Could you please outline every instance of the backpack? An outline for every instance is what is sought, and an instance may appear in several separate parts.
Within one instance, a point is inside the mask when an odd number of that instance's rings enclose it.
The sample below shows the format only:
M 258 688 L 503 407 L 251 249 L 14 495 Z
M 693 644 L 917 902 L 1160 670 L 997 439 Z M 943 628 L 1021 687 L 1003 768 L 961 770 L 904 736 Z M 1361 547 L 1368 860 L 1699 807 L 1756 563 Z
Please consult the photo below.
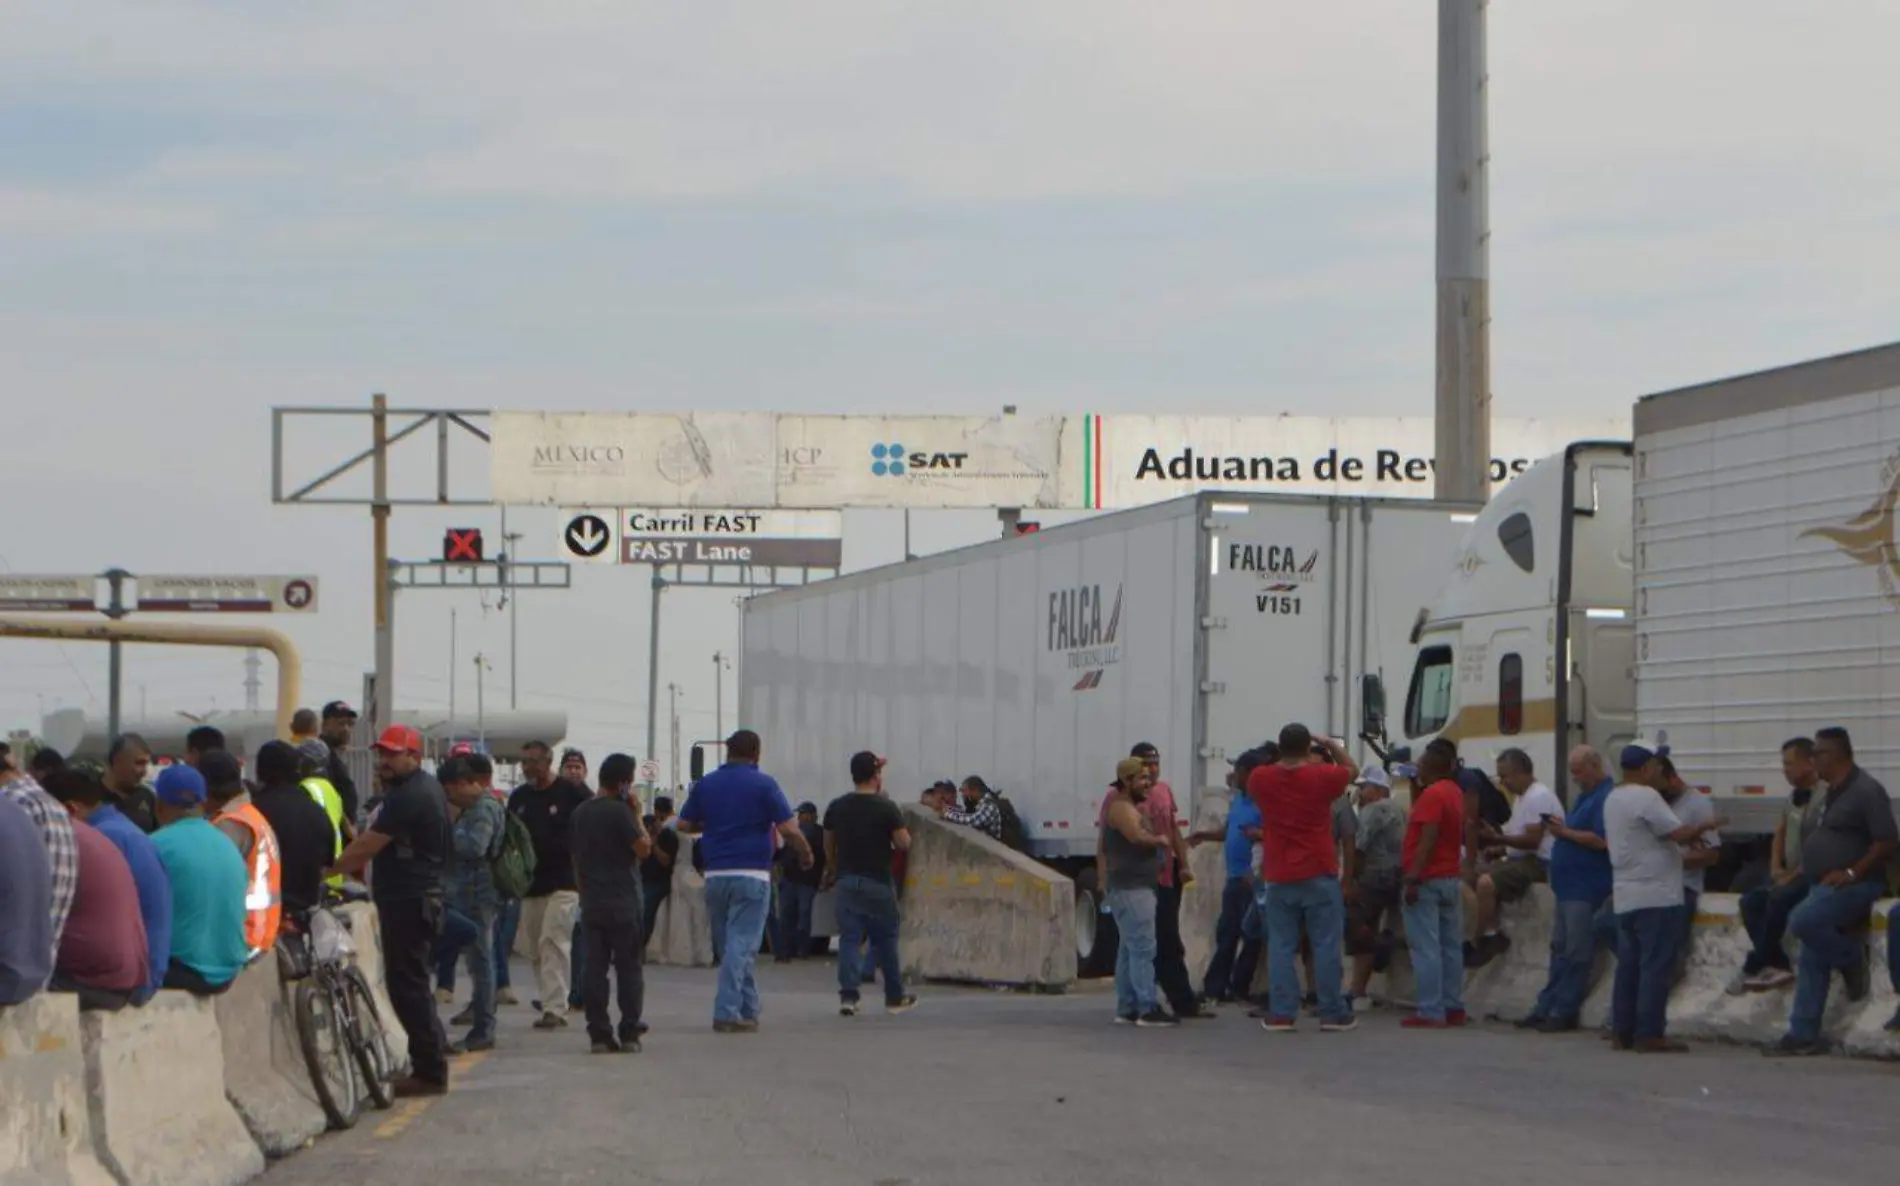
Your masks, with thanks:
M 524 898 L 531 886 L 537 863 L 531 835 L 525 823 L 511 811 L 503 810 L 503 826 L 489 860 L 490 871 L 498 892 L 503 899 Z
M 991 791 L 990 794 L 998 809 L 1001 820 L 1001 829 L 1000 841 L 1015 851 L 1027 854 L 1029 851 L 1026 830 L 1013 804 L 999 792 Z

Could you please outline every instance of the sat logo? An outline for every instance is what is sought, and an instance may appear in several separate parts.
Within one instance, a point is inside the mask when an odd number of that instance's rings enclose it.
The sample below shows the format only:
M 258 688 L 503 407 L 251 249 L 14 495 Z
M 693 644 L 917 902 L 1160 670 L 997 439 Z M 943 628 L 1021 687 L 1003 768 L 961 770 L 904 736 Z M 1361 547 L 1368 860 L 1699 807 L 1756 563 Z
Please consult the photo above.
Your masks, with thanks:
M 874 475 L 900 477 L 911 471 L 934 470 L 961 471 L 969 457 L 968 453 L 922 452 L 907 452 L 901 443 L 876 443 L 871 448 L 871 471 Z

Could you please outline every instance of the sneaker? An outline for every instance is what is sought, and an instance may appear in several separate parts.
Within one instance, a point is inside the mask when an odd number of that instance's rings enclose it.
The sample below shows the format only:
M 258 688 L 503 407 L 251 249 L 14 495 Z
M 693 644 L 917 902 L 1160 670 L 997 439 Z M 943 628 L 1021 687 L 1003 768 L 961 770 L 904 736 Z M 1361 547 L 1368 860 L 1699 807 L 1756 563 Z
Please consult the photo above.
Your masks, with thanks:
M 1750 988 L 1757 991 L 1772 991 L 1792 985 L 1797 982 L 1797 975 L 1792 969 L 1782 968 L 1770 968 L 1761 972 L 1750 981 Z
M 1842 972 L 1846 998 L 1851 1002 L 1858 1002 L 1863 1000 L 1870 994 L 1871 982 L 1869 961 L 1863 952 L 1863 958 Z
M 1678 1039 L 1663 1037 L 1640 1040 L 1634 1044 L 1634 1050 L 1639 1053 L 1664 1054 L 1689 1053 L 1690 1049 L 1688 1044 Z
M 569 1024 L 565 1016 L 550 1012 L 545 1012 L 533 1025 L 534 1030 L 549 1031 L 566 1028 Z
M 915 995 L 907 995 L 896 1002 L 887 1002 L 887 1013 L 894 1015 L 906 1013 L 916 1008 L 919 1002 Z
M 1520 1030 L 1541 1030 L 1546 1019 L 1534 1013 L 1518 1019 L 1511 1023 L 1514 1028 Z
M 438 1004 L 443 1005 L 447 1005 L 452 1003 L 454 999 L 454 993 L 452 989 L 446 988 L 438 988 L 435 993 L 435 998 Z
M 621 1046 L 615 1041 L 594 1041 L 591 1046 L 591 1053 L 596 1055 L 613 1054 L 621 1052 Z
M 1724 990 L 1725 994 L 1732 997 L 1742 996 L 1749 992 L 1755 985 L 1756 976 L 1749 973 L 1738 967 L 1729 977 L 1725 983 Z
M 1897 1008 L 1894 1014 L 1884 1025 L 1884 1030 L 1891 1033 L 1900 1032 L 1900 1008 Z
M 1538 1032 L 1542 1034 L 1558 1034 L 1574 1032 L 1580 1028 L 1580 1023 L 1575 1019 L 1568 1019 L 1546 1018 L 1536 1027 Z
M 1412 1029 L 1444 1029 L 1449 1027 L 1444 1019 L 1431 1019 L 1414 1014 L 1402 1019 L 1400 1023 L 1401 1028 Z
M 1785 1035 L 1775 1042 L 1763 1047 L 1762 1054 L 1766 1057 L 1812 1057 L 1828 1054 L 1829 1048 L 1821 1042 L 1801 1040 L 1792 1035 Z
M 1296 1024 L 1295 1019 L 1275 1016 L 1269 1014 L 1261 1020 L 1261 1028 L 1267 1033 L 1291 1033 L 1296 1031 Z
M 1448 1027 L 1457 1028 L 1468 1025 L 1469 1019 L 1467 1011 L 1463 1009 L 1447 1010 L 1445 1022 Z
M 759 1029 L 759 1022 L 755 1019 L 740 1019 L 738 1020 L 715 1020 L 712 1025 L 715 1033 L 756 1033 Z
M 857 1015 L 859 1011 L 859 1002 L 855 1000 L 842 1000 L 839 1009 L 840 1016 L 848 1017 L 852 1017 Z
M 1136 1015 L 1130 1014 L 1122 1014 L 1118 1013 L 1114 1019 L 1114 1024 L 1119 1025 L 1133 1025 L 1137 1024 L 1138 1019 Z
M 492 1035 L 484 1037 L 467 1037 L 450 1045 L 448 1049 L 449 1054 L 462 1055 L 495 1049 L 496 1039 Z
M 1359 1023 L 1355 1015 L 1349 1014 L 1343 1017 L 1332 1019 L 1322 1019 L 1319 1028 L 1322 1033 L 1348 1032 L 1357 1028 Z
M 1135 1023 L 1138 1028 L 1172 1028 L 1178 1026 L 1179 1022 L 1175 1016 L 1157 1008 L 1140 1016 Z
M 619 1049 L 621 1053 L 634 1054 L 642 1053 L 643 1047 L 638 1037 L 619 1039 Z
M 1182 1020 L 1205 1020 L 1217 1018 L 1218 1014 L 1212 1007 L 1204 1003 L 1197 1003 L 1194 1007 L 1180 1011 L 1175 1015 Z
M 475 1022 L 474 1010 L 472 1005 L 448 1018 L 447 1024 L 456 1027 L 472 1027 Z
M 505 1005 L 516 1005 L 520 1003 L 518 998 L 509 987 L 501 987 L 497 993 L 497 1003 Z

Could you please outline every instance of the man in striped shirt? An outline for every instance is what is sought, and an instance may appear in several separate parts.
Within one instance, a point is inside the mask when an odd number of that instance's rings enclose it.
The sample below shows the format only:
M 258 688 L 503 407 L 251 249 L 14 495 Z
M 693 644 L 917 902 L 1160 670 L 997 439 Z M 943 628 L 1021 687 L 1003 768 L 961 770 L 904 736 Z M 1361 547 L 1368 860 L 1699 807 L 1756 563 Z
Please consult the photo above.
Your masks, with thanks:
M 44 841 L 51 873 L 51 933 L 56 951 L 74 900 L 78 879 L 78 852 L 73 833 L 72 818 L 66 809 L 19 769 L 17 757 L 6 743 L 0 742 L 0 796 L 22 808 L 32 820 Z

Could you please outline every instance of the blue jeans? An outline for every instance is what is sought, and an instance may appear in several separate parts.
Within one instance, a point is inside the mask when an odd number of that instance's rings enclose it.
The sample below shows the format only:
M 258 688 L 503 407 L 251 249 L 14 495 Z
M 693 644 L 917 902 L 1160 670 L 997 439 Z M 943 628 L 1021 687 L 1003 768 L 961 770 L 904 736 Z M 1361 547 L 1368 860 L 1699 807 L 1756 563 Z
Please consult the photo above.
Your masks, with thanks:
M 478 937 L 478 925 L 470 916 L 451 906 L 444 909 L 442 923 L 433 947 L 438 989 L 453 989 L 455 968 L 463 949 L 475 943 Z
M 1115 976 L 1118 1016 L 1137 1018 L 1159 1010 L 1154 962 L 1158 944 L 1156 928 L 1156 895 L 1152 888 L 1110 889 L 1105 896 L 1119 933 L 1119 940 Z
M 1457 877 L 1428 879 L 1419 885 L 1417 901 L 1403 905 L 1402 914 L 1416 982 L 1416 1007 L 1419 1018 L 1443 1022 L 1451 1012 L 1463 1013 L 1462 986 L 1464 974 L 1461 882 Z M 1316 940 L 1315 953 L 1317 962 L 1319 946 Z
M 492 1038 L 496 1031 L 496 955 L 493 945 L 498 926 L 497 911 L 491 903 L 485 908 L 464 903 L 446 908 L 442 933 L 436 945 L 438 985 L 453 989 L 455 965 L 459 957 L 465 959 L 470 973 L 472 989 L 470 1009 L 474 1022 L 469 1034 L 470 1039 Z
M 857 1002 L 862 982 L 859 955 L 860 941 L 869 938 L 870 951 L 883 974 L 887 1004 L 899 1004 L 905 997 L 898 951 L 899 914 L 895 890 L 891 883 L 851 874 L 836 879 L 835 899 L 839 933 L 837 972 L 842 1001 Z M 782 934 L 789 932 L 795 920 L 788 918 L 781 922 Z M 789 884 L 780 890 L 795 892 L 811 888 Z
M 1790 927 L 1801 945 L 1789 1035 L 1804 1042 L 1819 1041 L 1832 972 L 1851 970 L 1867 958 L 1862 940 L 1842 935 L 1841 930 L 1868 922 L 1873 904 L 1886 889 L 1884 877 L 1875 877 L 1837 887 L 1815 884 L 1804 901 L 1791 914 Z
M 1621 1039 L 1638 1041 L 1663 1038 L 1666 1028 L 1667 1004 L 1679 950 L 1683 944 L 1685 906 L 1644 908 L 1617 914 L 1618 945 L 1612 1007 L 1612 1029 Z
M 1243 924 L 1253 903 L 1253 887 L 1249 878 L 1228 878 L 1224 888 L 1216 931 L 1216 948 L 1204 978 L 1203 995 L 1216 999 L 1244 998 L 1250 995 L 1260 953 L 1260 942 L 1243 934 Z
M 775 945 L 774 952 L 778 958 L 801 958 L 810 951 L 813 907 L 818 891 L 816 886 L 787 881 L 779 887 L 779 920 L 778 935 L 784 944 L 783 949 Z
M 1745 928 L 1752 942 L 1752 948 L 1745 961 L 1743 972 L 1751 975 L 1769 969 L 1793 970 L 1783 942 L 1793 910 L 1805 900 L 1810 888 L 1806 880 L 1798 879 L 1784 886 L 1763 886 L 1743 894 L 1739 906 Z
M 1267 910 L 1270 992 L 1270 1012 L 1275 1018 L 1290 1020 L 1297 1017 L 1300 997 L 1295 967 L 1302 929 L 1312 940 L 1315 986 L 1322 1021 L 1344 1020 L 1351 1014 L 1342 994 L 1344 905 L 1341 887 L 1337 877 L 1324 876 L 1303 881 L 1271 884 L 1267 893 Z
M 1577 1023 L 1588 990 L 1597 950 L 1594 926 L 1601 902 L 1593 899 L 1556 901 L 1548 980 L 1532 1011 L 1531 1016 L 1568 1024 Z
M 721 959 L 714 1008 L 714 1021 L 757 1020 L 761 1004 L 755 978 L 755 965 L 766 925 L 772 893 L 770 883 L 751 876 L 709 876 L 706 881 L 707 904 L 713 933 L 713 944 Z
M 521 903 L 519 899 L 509 899 L 502 904 L 494 922 L 493 947 L 495 983 L 498 989 L 509 988 L 511 983 L 509 966 L 521 916 Z

